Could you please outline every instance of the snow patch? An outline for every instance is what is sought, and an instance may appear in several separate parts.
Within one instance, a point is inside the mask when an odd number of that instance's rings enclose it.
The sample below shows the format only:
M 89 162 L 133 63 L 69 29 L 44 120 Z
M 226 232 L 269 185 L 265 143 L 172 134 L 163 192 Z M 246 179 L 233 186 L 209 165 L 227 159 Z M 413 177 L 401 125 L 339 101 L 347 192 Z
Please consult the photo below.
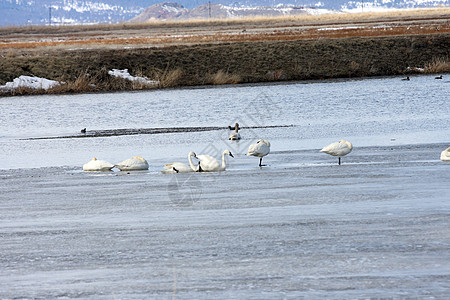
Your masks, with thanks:
M 23 76 L 19 76 L 19 78 L 15 78 L 12 82 L 9 82 L 2 86 L 0 86 L 0 90 L 13 90 L 19 88 L 23 88 L 42 89 L 47 90 L 54 87 L 59 86 L 61 83 L 57 81 L 47 79 L 38 77 L 21 75 Z
M 157 81 L 151 80 L 146 77 L 133 76 L 129 74 L 128 69 L 118 70 L 119 69 L 114 69 L 108 72 L 109 75 L 126 79 L 134 82 L 139 83 L 150 85 L 157 85 L 161 82 Z
M 405 70 L 410 71 L 414 71 L 422 73 L 426 71 L 425 70 L 424 68 L 414 67 L 407 67 L 407 69 Z

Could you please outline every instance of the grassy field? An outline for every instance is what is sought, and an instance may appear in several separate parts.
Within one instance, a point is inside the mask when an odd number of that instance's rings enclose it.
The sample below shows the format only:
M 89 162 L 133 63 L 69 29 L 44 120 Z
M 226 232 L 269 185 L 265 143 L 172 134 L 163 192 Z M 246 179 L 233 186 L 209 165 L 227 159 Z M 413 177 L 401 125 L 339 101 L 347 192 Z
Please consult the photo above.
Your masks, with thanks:
M 11 91 L 4 91 L 3 95 L 127 90 L 155 88 L 141 83 L 136 83 L 107 75 L 110 69 L 128 69 L 133 76 L 145 76 L 160 83 L 157 88 L 192 85 L 242 83 L 351 77 L 407 74 L 420 72 L 437 73 L 450 73 L 449 53 L 450 37 L 450 9 L 442 9 L 403 11 L 379 14 L 374 13 L 265 18 L 251 18 L 235 20 L 203 20 L 178 22 L 60 27 L 13 27 L 0 29 L 0 86 L 21 75 L 32 75 L 65 82 L 65 84 L 47 91 L 22 88 Z

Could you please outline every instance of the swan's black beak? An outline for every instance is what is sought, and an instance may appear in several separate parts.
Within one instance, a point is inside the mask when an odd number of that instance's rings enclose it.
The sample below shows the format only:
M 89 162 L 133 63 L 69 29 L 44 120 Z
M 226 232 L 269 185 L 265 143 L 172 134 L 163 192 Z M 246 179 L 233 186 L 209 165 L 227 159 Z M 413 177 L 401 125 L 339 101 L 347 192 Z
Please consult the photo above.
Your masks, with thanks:
M 230 151 L 230 154 L 229 155 L 234 158 L 234 157 Z

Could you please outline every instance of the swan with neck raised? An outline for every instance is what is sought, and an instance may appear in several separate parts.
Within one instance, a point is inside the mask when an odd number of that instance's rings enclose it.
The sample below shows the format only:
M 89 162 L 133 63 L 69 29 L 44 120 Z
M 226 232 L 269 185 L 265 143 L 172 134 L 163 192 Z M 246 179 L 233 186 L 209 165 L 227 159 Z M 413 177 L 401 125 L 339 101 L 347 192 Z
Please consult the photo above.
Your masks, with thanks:
M 262 164 L 262 158 L 270 153 L 270 144 L 268 140 L 263 139 L 259 139 L 256 144 L 251 144 L 249 147 L 248 151 L 247 156 L 251 156 L 260 157 L 259 166 L 260 167 L 265 166 L 263 165 Z
M 340 141 L 332 143 L 326 146 L 321 150 L 319 151 L 334 156 L 338 156 L 338 164 L 341 165 L 341 157 L 346 155 L 350 153 L 352 150 L 352 144 L 349 142 L 345 140 L 340 140 Z
M 164 169 L 167 169 L 161 172 L 166 173 L 182 173 L 195 172 L 199 172 L 200 168 L 200 162 L 197 167 L 193 164 L 192 157 L 197 158 L 197 156 L 194 152 L 190 151 L 188 155 L 189 166 L 183 163 L 177 162 L 166 164 L 164 165 Z
M 240 140 L 241 138 L 241 137 L 238 131 L 239 129 L 239 124 L 237 123 L 235 123 L 235 127 L 234 128 L 235 132 L 231 134 L 230 133 L 229 140 Z M 231 129 L 233 128 L 229 126 L 230 130 Z
M 450 147 L 448 147 L 448 148 L 441 152 L 440 159 L 443 161 L 450 161 Z
M 110 163 L 103 160 L 99 160 L 96 158 L 94 158 L 87 163 L 83 165 L 83 170 L 86 171 L 110 171 L 113 167 L 114 169 L 114 165 Z
M 130 159 L 128 159 L 121 162 L 115 165 L 119 170 L 124 171 L 146 170 L 148 170 L 149 166 L 147 161 L 143 158 L 139 156 L 134 156 Z
M 200 161 L 199 165 L 200 169 L 200 172 L 209 172 L 224 171 L 226 168 L 226 164 L 225 155 L 228 155 L 234 158 L 234 157 L 228 149 L 223 151 L 222 158 L 222 164 L 220 164 L 218 160 L 213 157 L 209 155 L 198 155 L 198 157 L 197 157 Z

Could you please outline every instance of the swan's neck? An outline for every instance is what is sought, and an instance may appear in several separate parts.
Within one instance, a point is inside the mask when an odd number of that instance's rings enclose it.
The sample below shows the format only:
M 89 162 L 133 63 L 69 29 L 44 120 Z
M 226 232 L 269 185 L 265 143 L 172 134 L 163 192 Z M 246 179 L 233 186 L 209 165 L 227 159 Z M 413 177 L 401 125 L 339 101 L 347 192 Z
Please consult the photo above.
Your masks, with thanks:
M 194 172 L 197 171 L 197 170 L 192 161 L 192 155 L 189 154 L 188 157 L 188 159 L 190 166 Z
M 225 169 L 226 167 L 225 153 L 223 153 L 222 156 L 222 169 Z

